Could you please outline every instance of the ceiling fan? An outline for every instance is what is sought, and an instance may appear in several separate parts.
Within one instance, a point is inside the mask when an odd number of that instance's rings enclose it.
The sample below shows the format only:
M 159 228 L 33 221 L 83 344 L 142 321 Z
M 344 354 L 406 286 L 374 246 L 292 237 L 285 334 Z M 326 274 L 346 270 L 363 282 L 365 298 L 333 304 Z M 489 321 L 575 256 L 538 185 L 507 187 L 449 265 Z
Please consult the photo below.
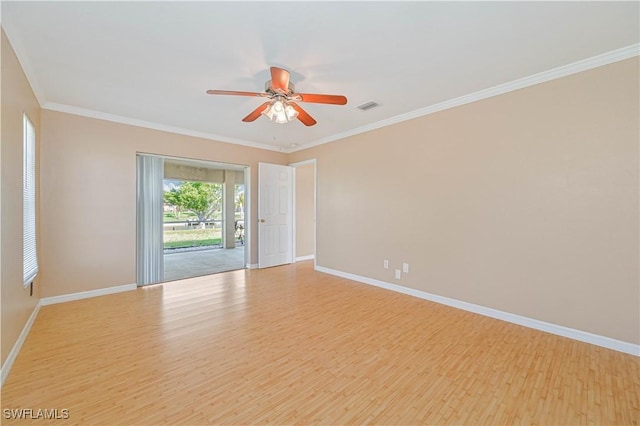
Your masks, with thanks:
M 305 126 L 312 126 L 316 124 L 316 120 L 295 102 L 303 102 L 342 105 L 347 104 L 347 97 L 339 95 L 313 94 L 296 93 L 294 84 L 290 82 L 290 74 L 287 70 L 276 67 L 270 67 L 271 79 L 265 83 L 265 92 L 252 92 L 217 90 L 208 90 L 206 93 L 216 95 L 229 95 L 259 97 L 264 97 L 270 99 L 241 120 L 247 122 L 252 122 L 262 115 L 277 123 L 286 123 L 298 118 Z

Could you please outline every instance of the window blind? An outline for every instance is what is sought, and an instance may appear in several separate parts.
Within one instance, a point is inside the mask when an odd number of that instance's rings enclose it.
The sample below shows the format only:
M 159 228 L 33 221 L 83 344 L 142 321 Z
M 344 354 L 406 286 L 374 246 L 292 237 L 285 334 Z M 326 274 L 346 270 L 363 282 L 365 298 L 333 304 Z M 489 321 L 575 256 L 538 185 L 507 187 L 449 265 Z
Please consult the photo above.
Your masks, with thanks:
M 26 115 L 23 116 L 24 123 L 23 142 L 23 242 L 23 272 L 24 286 L 29 285 L 34 279 L 38 272 L 38 264 L 36 246 L 36 160 L 35 156 L 36 142 L 35 128 Z

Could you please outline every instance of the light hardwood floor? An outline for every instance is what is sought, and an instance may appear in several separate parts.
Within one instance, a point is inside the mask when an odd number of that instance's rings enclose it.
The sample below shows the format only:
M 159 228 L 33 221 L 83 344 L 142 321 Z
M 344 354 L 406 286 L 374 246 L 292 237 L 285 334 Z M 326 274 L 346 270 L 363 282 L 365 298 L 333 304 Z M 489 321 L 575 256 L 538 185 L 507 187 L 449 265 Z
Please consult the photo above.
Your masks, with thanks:
M 170 283 L 119 294 L 43 307 L 2 390 L 2 408 L 69 409 L 69 418 L 57 424 L 149 425 L 156 424 L 500 424 L 640 424 L 640 359 L 631 356 L 313 271 L 311 261 L 293 265 L 262 270 L 243 270 Z M 2 424 L 24 424 L 28 422 L 2 419 Z M 34 424 L 51 423 L 37 419 Z

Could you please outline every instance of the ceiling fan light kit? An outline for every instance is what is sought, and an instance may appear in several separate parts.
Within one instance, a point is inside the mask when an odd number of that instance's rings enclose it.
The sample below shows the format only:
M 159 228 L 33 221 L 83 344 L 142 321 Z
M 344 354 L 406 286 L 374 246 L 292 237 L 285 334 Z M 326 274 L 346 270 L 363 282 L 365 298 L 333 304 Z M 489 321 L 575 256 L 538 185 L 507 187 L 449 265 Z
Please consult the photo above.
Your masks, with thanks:
M 286 100 L 279 97 L 272 102 L 261 114 L 265 116 L 276 123 L 283 124 L 292 121 L 297 118 L 299 114 L 293 107 L 293 106 L 286 102 Z
M 286 70 L 276 67 L 271 67 L 270 70 L 272 79 L 265 83 L 265 92 L 251 92 L 216 90 L 208 90 L 207 94 L 223 95 L 266 97 L 271 100 L 264 103 L 249 114 L 241 121 L 248 122 L 255 121 L 260 115 L 264 115 L 272 121 L 281 124 L 287 123 L 296 119 L 300 120 L 305 126 L 314 126 L 317 122 L 308 113 L 293 101 L 339 105 L 345 105 L 347 102 L 347 97 L 340 95 L 308 94 L 296 93 L 294 84 L 290 82 L 290 73 Z

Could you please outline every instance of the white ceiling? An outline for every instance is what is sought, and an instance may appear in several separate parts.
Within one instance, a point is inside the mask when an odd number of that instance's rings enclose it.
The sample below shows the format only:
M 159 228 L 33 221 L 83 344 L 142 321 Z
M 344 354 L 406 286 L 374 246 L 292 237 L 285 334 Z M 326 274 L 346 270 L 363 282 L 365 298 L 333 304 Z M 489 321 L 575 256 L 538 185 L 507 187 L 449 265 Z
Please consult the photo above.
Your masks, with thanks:
M 43 107 L 256 146 L 292 151 L 426 112 L 453 99 L 626 47 L 626 52 L 637 50 L 640 39 L 639 2 L 139 2 L 1 2 L 2 24 Z M 301 104 L 319 123 L 307 128 L 298 121 L 280 126 L 262 117 L 250 124 L 240 120 L 265 100 L 257 98 L 206 95 L 206 89 L 262 91 L 271 65 L 289 69 L 298 92 L 347 95 L 347 106 Z M 356 106 L 372 100 L 382 106 L 364 113 Z

